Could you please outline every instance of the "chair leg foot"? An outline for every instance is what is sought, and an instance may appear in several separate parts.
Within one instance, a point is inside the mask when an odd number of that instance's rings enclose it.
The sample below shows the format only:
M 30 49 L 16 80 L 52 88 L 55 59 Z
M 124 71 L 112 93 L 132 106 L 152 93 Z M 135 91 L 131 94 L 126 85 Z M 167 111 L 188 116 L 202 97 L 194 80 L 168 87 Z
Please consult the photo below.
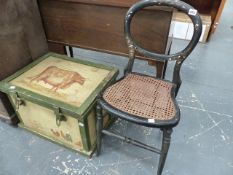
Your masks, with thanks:
M 98 103 L 96 108 L 97 116 L 96 128 L 97 132 L 96 131 L 97 135 L 97 150 L 96 155 L 98 156 L 100 154 L 102 141 L 102 136 L 103 122 L 103 118 L 102 109 L 100 105 Z
M 158 169 L 157 174 L 157 175 L 161 175 L 163 170 L 167 155 L 170 145 L 171 136 L 172 132 L 172 129 L 163 129 L 163 136 L 162 147 L 160 156 Z

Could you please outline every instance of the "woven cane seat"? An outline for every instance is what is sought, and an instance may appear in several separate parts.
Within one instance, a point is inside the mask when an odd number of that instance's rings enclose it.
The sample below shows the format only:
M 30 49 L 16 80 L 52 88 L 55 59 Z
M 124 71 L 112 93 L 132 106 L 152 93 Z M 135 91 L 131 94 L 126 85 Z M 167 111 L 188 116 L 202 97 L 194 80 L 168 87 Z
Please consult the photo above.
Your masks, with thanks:
M 112 106 L 120 110 L 129 114 L 141 117 L 150 119 L 163 120 L 169 120 L 175 117 L 176 109 L 171 96 L 171 90 L 173 85 L 171 83 L 146 76 L 134 74 L 128 74 L 125 78 L 106 89 L 103 95 L 104 100 Z

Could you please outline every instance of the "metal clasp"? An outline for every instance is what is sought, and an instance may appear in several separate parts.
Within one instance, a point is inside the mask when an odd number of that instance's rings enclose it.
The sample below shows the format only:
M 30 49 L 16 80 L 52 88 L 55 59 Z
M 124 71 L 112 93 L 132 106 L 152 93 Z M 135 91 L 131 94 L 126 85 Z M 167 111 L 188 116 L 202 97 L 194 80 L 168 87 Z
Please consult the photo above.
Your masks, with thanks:
M 15 96 L 15 103 L 16 109 L 14 110 L 18 111 L 20 106 L 23 105 L 25 105 L 25 102 L 20 98 L 18 93 L 16 91 Z
M 61 125 L 61 121 L 66 121 L 66 119 L 64 115 L 62 113 L 61 109 L 58 107 L 56 107 L 54 112 L 56 116 L 56 125 L 59 127 Z

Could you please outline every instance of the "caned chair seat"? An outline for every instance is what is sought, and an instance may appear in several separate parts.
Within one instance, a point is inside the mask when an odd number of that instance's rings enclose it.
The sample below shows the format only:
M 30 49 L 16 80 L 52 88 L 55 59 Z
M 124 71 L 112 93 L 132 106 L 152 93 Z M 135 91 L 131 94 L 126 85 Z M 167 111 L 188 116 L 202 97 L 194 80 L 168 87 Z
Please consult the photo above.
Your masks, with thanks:
M 162 120 L 169 120 L 173 119 L 176 115 L 177 111 L 174 101 L 174 97 L 172 93 L 173 84 L 169 82 L 157 79 L 147 76 L 135 74 L 130 73 L 124 78 L 108 88 L 104 91 L 103 95 L 103 99 L 109 104 L 115 108 L 124 112 L 132 115 L 149 119 Z

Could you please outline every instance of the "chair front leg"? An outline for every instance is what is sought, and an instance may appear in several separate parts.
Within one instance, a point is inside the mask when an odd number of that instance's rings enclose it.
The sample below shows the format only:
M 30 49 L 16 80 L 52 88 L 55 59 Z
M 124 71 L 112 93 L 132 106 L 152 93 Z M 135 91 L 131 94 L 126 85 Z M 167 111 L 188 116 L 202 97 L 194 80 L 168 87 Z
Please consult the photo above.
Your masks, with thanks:
M 163 134 L 162 147 L 160 157 L 159 164 L 158 168 L 157 175 L 161 175 L 163 170 L 167 155 L 170 145 L 171 136 L 172 132 L 172 129 L 163 129 L 162 132 L 163 130 Z
M 102 141 L 102 136 L 103 122 L 103 118 L 102 109 L 100 105 L 98 103 L 96 108 L 97 116 L 97 122 L 96 126 L 97 134 L 97 151 L 96 155 L 98 156 L 100 154 Z

